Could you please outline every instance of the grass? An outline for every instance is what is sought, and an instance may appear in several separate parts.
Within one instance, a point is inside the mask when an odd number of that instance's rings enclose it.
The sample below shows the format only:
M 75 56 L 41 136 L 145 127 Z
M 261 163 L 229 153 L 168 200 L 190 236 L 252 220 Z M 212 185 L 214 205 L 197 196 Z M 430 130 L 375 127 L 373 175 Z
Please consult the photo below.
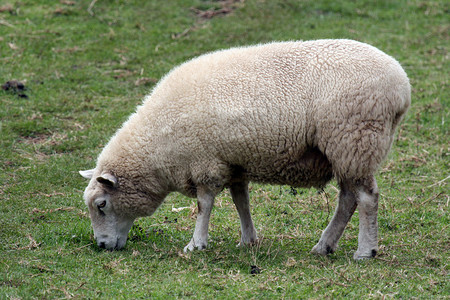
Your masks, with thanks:
M 449 151 L 449 2 L 441 0 L 377 1 L 278 0 L 214 1 L 189 0 L 183 1 L 55 1 L 7 0 L 0 3 L 0 85 L 12 80 L 24 81 L 26 91 L 0 91 L 0 299 L 97 298 L 280 298 L 449 298 Z M 315 39 L 319 38 L 351 38 L 372 44 L 398 59 L 409 75 L 413 88 L 412 106 L 400 129 L 391 154 L 376 176 L 381 192 L 379 218 L 380 252 L 375 260 L 356 262 L 351 258 L 357 246 L 358 220 L 356 213 L 344 234 L 336 253 L 328 257 L 318 257 L 308 253 L 331 218 L 337 193 L 334 182 L 321 195 L 314 190 L 292 190 L 288 187 L 251 185 L 252 214 L 263 243 L 256 247 L 241 249 L 235 247 L 239 239 L 239 221 L 228 192 L 221 193 L 213 212 L 209 249 L 185 255 L 182 250 L 190 239 L 195 221 L 195 201 L 173 193 L 154 216 L 138 220 L 132 229 L 125 250 L 112 252 L 103 251 L 94 246 L 89 217 L 81 196 L 86 183 L 76 172 L 94 166 L 96 157 L 109 138 L 160 78 L 173 67 L 190 58 L 212 50 L 275 40 Z M 172 208 L 189 207 L 176 213 Z

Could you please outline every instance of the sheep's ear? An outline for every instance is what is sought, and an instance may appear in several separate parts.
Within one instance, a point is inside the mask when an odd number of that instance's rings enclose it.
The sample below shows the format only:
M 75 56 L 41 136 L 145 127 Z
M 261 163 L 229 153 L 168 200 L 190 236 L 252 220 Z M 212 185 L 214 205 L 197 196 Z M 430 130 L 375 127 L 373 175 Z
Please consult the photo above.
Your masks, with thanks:
M 109 173 L 103 173 L 102 175 L 96 178 L 97 181 L 102 184 L 112 188 L 116 188 L 118 186 L 118 182 L 116 177 L 113 175 Z
M 79 174 L 83 177 L 87 179 L 91 179 L 93 177 L 94 171 L 96 169 L 90 169 L 92 170 L 79 171 Z

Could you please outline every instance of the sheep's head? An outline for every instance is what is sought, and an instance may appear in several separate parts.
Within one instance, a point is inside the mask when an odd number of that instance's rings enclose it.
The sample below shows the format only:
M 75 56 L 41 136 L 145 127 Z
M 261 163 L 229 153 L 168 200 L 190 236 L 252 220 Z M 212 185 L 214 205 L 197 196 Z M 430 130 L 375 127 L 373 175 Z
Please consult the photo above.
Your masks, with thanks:
M 143 182 L 139 180 L 127 180 L 121 177 L 119 178 L 110 172 L 97 172 L 96 169 L 79 172 L 84 178 L 91 179 L 84 193 L 84 199 L 89 210 L 95 239 L 99 247 L 111 250 L 123 248 L 126 242 L 128 233 L 136 217 L 150 215 L 156 210 L 164 198 L 164 196 L 157 196 L 151 188 L 145 186 Z
M 120 204 L 121 193 L 119 189 L 118 180 L 112 173 L 105 173 L 95 176 L 95 170 L 89 170 L 87 171 L 80 171 L 81 176 L 91 180 L 84 193 L 84 198 L 85 202 L 88 207 L 94 233 L 94 237 L 99 247 L 111 250 L 123 248 L 126 242 L 128 233 L 134 221 L 135 217 Z

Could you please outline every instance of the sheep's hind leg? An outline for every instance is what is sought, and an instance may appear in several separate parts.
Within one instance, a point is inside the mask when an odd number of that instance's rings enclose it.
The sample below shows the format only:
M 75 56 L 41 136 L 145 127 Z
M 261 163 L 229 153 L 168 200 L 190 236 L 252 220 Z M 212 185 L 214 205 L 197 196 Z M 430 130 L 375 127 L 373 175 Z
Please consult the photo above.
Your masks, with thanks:
M 359 225 L 358 248 L 354 255 L 354 259 L 363 259 L 375 257 L 378 250 L 378 225 L 377 221 L 378 207 L 378 202 L 379 194 L 375 178 L 371 177 L 358 187 L 358 199 Z
M 197 194 L 198 208 L 198 213 L 194 233 L 192 238 L 188 245 L 184 248 L 184 252 L 193 251 L 196 247 L 198 250 L 202 250 L 207 247 L 208 233 L 209 222 L 211 213 L 213 207 L 215 194 L 205 189 L 198 188 Z
M 236 182 L 231 185 L 230 190 L 234 204 L 235 203 L 240 219 L 241 227 L 241 238 L 240 242 L 237 246 L 249 245 L 254 244 L 257 240 L 257 236 L 251 216 L 249 204 L 248 182 Z
M 339 196 L 338 204 L 333 217 L 329 224 L 323 232 L 321 237 L 319 241 L 313 248 L 311 252 L 317 254 L 326 255 L 332 253 L 336 250 L 338 242 L 347 224 L 354 212 L 356 208 L 357 204 L 357 196 L 351 187 L 350 183 L 346 182 L 340 183 L 341 190 Z

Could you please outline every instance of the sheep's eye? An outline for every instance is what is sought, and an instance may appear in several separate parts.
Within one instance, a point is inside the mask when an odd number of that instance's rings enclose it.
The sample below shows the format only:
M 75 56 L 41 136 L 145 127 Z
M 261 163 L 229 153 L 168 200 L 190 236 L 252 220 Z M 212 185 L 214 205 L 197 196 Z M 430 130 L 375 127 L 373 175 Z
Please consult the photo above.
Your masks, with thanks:
M 101 203 L 97 204 L 97 207 L 100 209 L 105 207 L 106 205 L 106 201 L 102 201 Z

